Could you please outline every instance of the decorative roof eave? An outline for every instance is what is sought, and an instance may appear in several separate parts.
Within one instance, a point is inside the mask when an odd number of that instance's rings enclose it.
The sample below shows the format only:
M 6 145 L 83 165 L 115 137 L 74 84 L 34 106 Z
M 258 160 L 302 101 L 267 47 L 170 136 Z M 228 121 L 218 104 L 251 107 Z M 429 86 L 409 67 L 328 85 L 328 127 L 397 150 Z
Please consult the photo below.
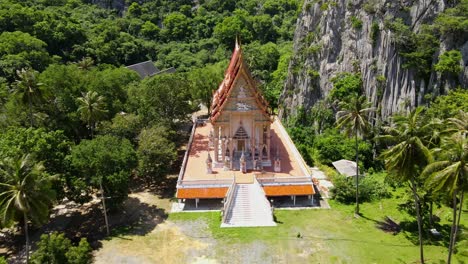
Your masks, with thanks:
M 212 123 L 215 123 L 216 119 L 220 116 L 221 112 L 225 105 L 232 91 L 232 89 L 236 79 L 242 74 L 247 75 L 246 81 L 248 82 L 250 87 L 254 88 L 254 93 L 255 99 L 263 114 L 271 120 L 271 112 L 269 108 L 268 102 L 264 99 L 259 90 L 257 89 L 250 72 L 243 61 L 241 49 L 236 40 L 236 45 L 228 67 L 225 73 L 225 77 L 218 88 L 218 90 L 214 92 L 213 99 L 211 107 L 211 115 L 210 119 Z

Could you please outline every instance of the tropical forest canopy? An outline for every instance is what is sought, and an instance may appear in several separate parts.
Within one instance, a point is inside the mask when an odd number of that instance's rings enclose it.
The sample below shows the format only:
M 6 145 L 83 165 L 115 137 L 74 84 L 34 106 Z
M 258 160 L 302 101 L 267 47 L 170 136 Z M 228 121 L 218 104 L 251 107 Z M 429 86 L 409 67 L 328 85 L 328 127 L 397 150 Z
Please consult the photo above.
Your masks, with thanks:
M 25 1 L 8 0 L 0 2 L 0 131 L 0 186 L 1 225 L 6 226 L 26 220 L 38 225 L 47 221 L 49 207 L 56 201 L 64 198 L 81 203 L 88 202 L 99 190 L 110 197 L 107 207 L 111 210 L 118 208 L 127 196 L 131 176 L 150 184 L 164 181 L 166 175 L 177 170 L 177 149 L 187 141 L 180 126 L 190 119 L 190 114 L 198 108 L 200 103 L 209 106 L 212 94 L 222 80 L 224 71 L 237 38 L 242 44 L 246 60 L 265 95 L 275 108 L 286 75 L 296 18 L 301 6 L 300 1 L 293 0 L 237 1 L 128 1 L 118 9 L 109 2 L 95 3 L 75 0 Z M 137 73 L 123 67 L 152 59 L 160 70 L 175 67 L 176 73 L 159 75 L 141 80 Z M 24 197 L 16 203 L 9 202 L 11 197 Z M 27 184 L 27 188 L 17 187 Z

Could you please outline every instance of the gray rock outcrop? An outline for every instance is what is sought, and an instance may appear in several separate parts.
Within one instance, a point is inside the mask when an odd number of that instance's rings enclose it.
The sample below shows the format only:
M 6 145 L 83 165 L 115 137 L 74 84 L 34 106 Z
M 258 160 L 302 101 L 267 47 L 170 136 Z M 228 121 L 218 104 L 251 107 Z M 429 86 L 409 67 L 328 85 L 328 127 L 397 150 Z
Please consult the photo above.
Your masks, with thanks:
M 365 95 L 378 110 L 378 116 L 385 119 L 396 112 L 413 108 L 426 103 L 426 100 L 445 93 L 456 86 L 468 87 L 468 37 L 464 36 L 440 37 L 440 46 L 433 56 L 433 65 L 437 63 L 439 55 L 447 50 L 458 49 L 462 54 L 463 71 L 457 76 L 445 76 L 433 70 L 422 79 L 415 70 L 404 66 L 404 59 L 399 53 L 392 38 L 393 32 L 384 25 L 386 21 L 392 21 L 397 17 L 402 18 L 411 31 L 416 33 L 420 31 L 423 24 L 431 24 L 439 13 L 450 7 L 448 1 L 438 0 L 348 0 L 328 1 L 306 0 L 298 19 L 294 39 L 294 50 L 288 71 L 288 75 L 280 101 L 280 116 L 285 119 L 295 114 L 300 107 L 310 109 L 317 101 L 326 97 L 333 87 L 331 79 L 341 72 L 355 72 L 361 74 Z

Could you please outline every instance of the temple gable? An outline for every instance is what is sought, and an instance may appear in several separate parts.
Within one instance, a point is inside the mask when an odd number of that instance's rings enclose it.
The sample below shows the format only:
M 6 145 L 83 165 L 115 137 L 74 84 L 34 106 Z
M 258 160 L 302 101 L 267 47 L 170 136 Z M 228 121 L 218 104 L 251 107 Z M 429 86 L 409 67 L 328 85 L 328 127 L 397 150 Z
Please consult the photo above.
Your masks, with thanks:
M 256 160 L 260 161 L 266 165 L 271 165 L 270 148 L 270 126 L 272 121 L 268 105 L 256 86 L 246 65 L 243 60 L 240 47 L 237 44 L 224 79 L 215 93 L 213 97 L 212 112 L 210 119 L 213 125 L 213 129 L 212 133 L 215 152 L 214 160 L 215 164 L 222 164 L 228 169 L 239 169 L 241 154 L 251 164 Z

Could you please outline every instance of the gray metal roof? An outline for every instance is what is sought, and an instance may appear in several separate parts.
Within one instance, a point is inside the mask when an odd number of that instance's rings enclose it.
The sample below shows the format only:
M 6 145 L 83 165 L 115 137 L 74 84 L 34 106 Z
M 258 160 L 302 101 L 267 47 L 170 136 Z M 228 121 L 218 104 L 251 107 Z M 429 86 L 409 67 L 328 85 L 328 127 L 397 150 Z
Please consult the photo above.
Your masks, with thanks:
M 332 162 L 333 165 L 339 173 L 348 177 L 357 175 L 356 174 L 356 162 L 342 159 L 338 161 Z
M 161 71 L 154 65 L 154 63 L 151 60 L 147 61 L 131 65 L 130 66 L 126 66 L 126 68 L 136 71 L 140 76 L 141 79 L 144 79 L 145 77 L 152 76 L 156 74 Z

